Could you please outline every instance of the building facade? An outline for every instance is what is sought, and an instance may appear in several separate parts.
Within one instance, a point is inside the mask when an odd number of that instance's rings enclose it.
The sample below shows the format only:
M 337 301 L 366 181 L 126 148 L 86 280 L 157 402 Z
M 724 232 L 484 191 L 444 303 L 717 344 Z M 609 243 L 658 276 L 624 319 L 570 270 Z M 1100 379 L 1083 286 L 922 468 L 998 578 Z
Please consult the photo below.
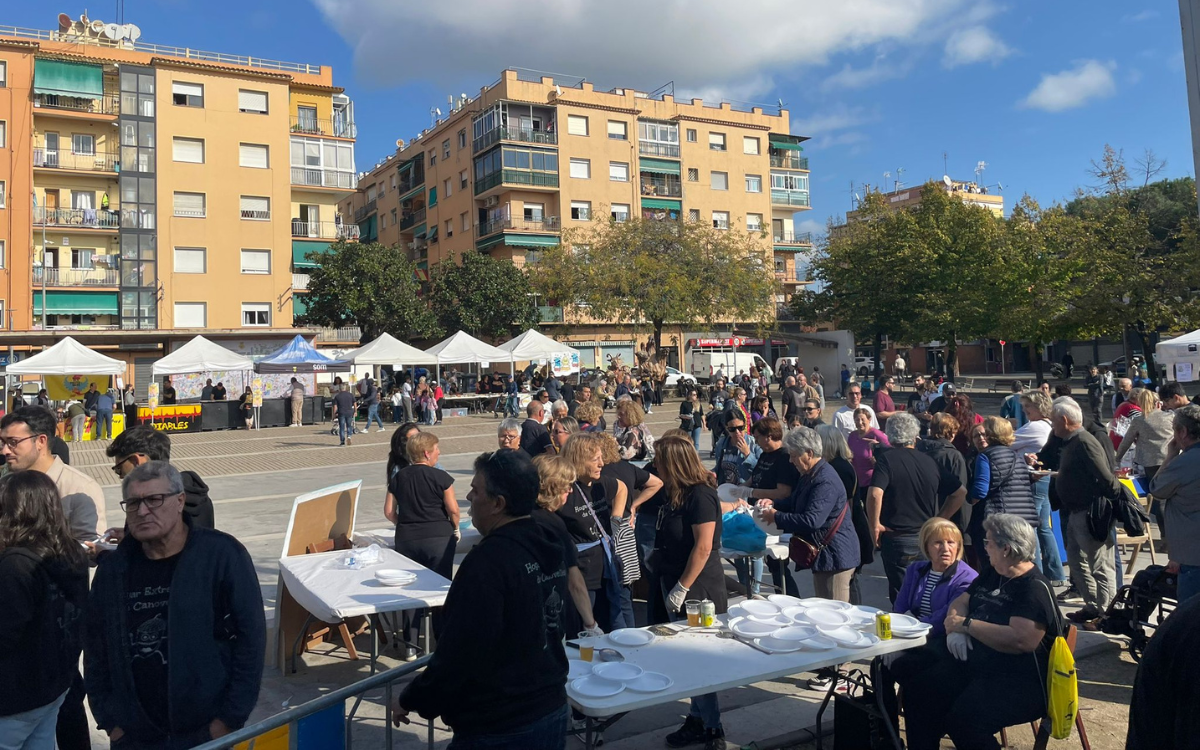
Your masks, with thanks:
M 569 83 L 506 69 L 498 81 L 471 98 L 455 99 L 448 114 L 411 142 L 399 141 L 397 151 L 360 177 L 356 193 L 340 202 L 342 214 L 354 218 L 363 238 L 404 247 L 422 275 L 436 263 L 480 251 L 521 266 L 537 262 L 539 249 L 559 244 L 563 231 L 603 215 L 620 222 L 631 216 L 711 222 L 716 229 L 761 233 L 785 297 L 805 282 L 804 263 L 796 257 L 811 250 L 811 236 L 795 232 L 794 215 L 809 208 L 809 165 L 800 145 L 806 138 L 790 134 L 789 112 L 767 113 L 760 108 L 738 109 L 727 103 L 709 105 L 698 99 L 677 102 L 671 94 L 650 95 L 631 89 L 597 90 L 587 81 Z M 629 362 L 636 341 L 627 328 L 586 321 L 568 309 L 543 304 L 540 311 L 548 332 L 584 350 L 585 365 L 603 365 L 607 357 L 619 353 Z M 688 341 L 702 335 L 677 328 L 667 334 L 681 358 Z
M 238 341 L 281 340 L 294 334 L 295 292 L 305 279 L 292 273 L 296 259 L 343 236 L 357 236 L 357 227 L 339 219 L 337 204 L 356 187 L 353 107 L 326 66 L 282 62 L 141 43 L 135 27 L 62 16 L 56 32 L 0 27 L 0 300 L 3 306 L 2 345 L 16 350 L 43 345 L 66 333 L 134 363 L 145 364 L 196 333 Z M 141 382 L 149 373 L 130 373 Z

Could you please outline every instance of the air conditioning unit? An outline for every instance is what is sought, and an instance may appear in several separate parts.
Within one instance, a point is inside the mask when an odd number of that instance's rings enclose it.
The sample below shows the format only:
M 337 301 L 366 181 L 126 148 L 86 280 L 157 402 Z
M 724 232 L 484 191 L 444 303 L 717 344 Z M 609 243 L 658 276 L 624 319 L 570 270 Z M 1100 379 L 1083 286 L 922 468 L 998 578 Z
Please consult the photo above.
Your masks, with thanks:
M 499 196 L 490 196 L 485 199 L 484 204 L 485 208 L 489 208 L 497 206 L 499 202 Z

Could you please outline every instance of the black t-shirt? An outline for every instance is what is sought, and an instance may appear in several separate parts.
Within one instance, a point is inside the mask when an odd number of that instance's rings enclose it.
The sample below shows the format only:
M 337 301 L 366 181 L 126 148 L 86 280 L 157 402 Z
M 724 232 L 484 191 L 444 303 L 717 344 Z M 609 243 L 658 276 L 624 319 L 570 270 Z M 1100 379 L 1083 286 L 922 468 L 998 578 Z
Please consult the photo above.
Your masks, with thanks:
M 625 518 L 629 515 L 631 503 L 637 492 L 644 488 L 651 476 L 649 472 L 625 460 L 620 460 L 614 463 L 605 465 L 600 472 L 602 480 L 606 477 L 615 477 L 625 486 L 627 493 L 627 502 L 625 512 Z
M 162 403 L 165 405 L 175 404 L 177 398 L 175 389 L 170 386 L 166 386 L 163 390 L 163 394 Z
M 1037 682 L 1044 686 L 1049 651 L 1058 632 L 1061 617 L 1046 578 L 1035 568 L 1021 576 L 1009 579 L 1001 576 L 989 564 L 966 591 L 970 597 L 968 613 L 973 619 L 999 625 L 1008 625 L 1011 617 L 1023 617 L 1046 627 L 1046 632 L 1034 654 L 1007 654 L 994 650 L 977 639 L 973 639 L 970 666 L 973 671 L 981 669 L 986 676 L 998 674 L 1028 676 L 1031 682 Z
M 212 396 L 213 400 L 226 400 L 227 396 L 227 390 L 223 385 L 219 385 L 214 387 Z
M 914 449 L 900 447 L 877 451 L 871 487 L 884 490 L 879 523 L 898 534 L 916 535 L 925 521 L 938 514 L 940 508 L 939 497 L 945 497 L 958 490 L 962 483 L 952 475 L 943 475 L 938 466 L 929 456 Z
M 693 526 L 715 521 L 712 549 L 703 569 L 689 590 L 688 599 L 711 599 L 716 605 L 718 614 L 726 611 L 727 597 L 719 553 L 722 528 L 722 514 L 718 497 L 714 489 L 704 485 L 697 485 L 689 490 L 679 508 L 673 508 L 669 502 L 663 505 L 658 520 L 654 553 L 654 567 L 669 589 L 680 580 L 695 545 Z
M 532 519 L 538 524 L 551 530 L 563 547 L 564 561 L 566 568 L 578 567 L 578 553 L 564 522 L 561 517 L 539 506 L 534 508 L 531 513 Z
M 1194 747 L 1200 732 L 1200 682 L 1196 680 L 1195 665 L 1200 663 L 1200 597 L 1193 596 L 1182 604 L 1156 631 L 1146 648 L 1134 682 L 1130 705 L 1126 750 L 1155 750 Z
M 679 416 L 682 429 L 689 432 L 694 429 L 702 427 L 703 406 L 698 401 L 694 404 L 690 401 L 684 401 L 680 403 Z
M 799 472 L 789 460 L 789 455 L 786 450 L 781 448 L 776 450 L 762 453 L 751 471 L 749 486 L 758 489 L 775 489 L 781 485 L 785 485 L 794 489 L 798 484 L 800 477 Z
M 388 492 L 394 496 L 397 516 L 396 540 L 424 539 L 450 536 L 455 531 L 445 511 L 444 493 L 455 482 L 449 473 L 437 468 L 423 464 L 412 464 L 399 470 L 389 481 Z
M 547 452 L 553 453 L 553 446 L 550 434 L 546 427 L 534 419 L 526 419 L 522 424 L 520 442 L 520 448 L 533 458 Z
M 562 520 L 577 550 L 578 564 L 587 586 L 591 590 L 601 588 L 605 555 L 601 544 L 594 544 L 602 539 L 602 523 L 604 527 L 603 533 L 607 533 L 607 514 L 609 510 L 607 499 L 611 493 L 615 494 L 617 479 L 603 476 L 593 484 L 585 502 L 584 488 L 576 483 L 568 495 L 566 502 L 556 513 Z M 579 549 L 579 545 L 594 545 L 584 550 Z M 602 507 L 597 502 L 597 497 L 601 498 Z M 588 506 L 590 501 L 592 511 Z
M 169 730 L 169 616 L 168 607 L 173 576 L 180 554 L 162 560 L 152 560 L 144 556 L 139 546 L 135 545 L 130 556 L 127 583 L 126 622 L 132 674 L 137 697 L 146 714 L 160 729 Z
M 943 395 L 940 395 L 930 403 L 928 411 L 930 415 L 944 412 L 946 410 L 947 402 L 947 397 Z
M 354 401 L 354 396 L 348 391 L 343 390 L 334 395 L 332 401 L 337 410 L 338 415 L 343 416 L 353 414 L 355 410 Z

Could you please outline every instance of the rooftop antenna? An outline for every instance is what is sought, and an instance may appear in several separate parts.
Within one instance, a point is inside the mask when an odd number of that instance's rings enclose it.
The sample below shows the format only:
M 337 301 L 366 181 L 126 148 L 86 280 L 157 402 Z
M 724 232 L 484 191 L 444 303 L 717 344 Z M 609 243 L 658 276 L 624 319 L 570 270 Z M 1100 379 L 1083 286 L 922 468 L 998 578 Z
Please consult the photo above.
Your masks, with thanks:
M 890 171 L 885 171 L 883 174 L 883 185 L 885 191 L 887 182 L 891 179 L 891 175 Z
M 437 123 L 438 119 L 442 114 L 440 108 L 433 107 L 430 109 L 431 121 L 431 130 Z
M 974 171 L 976 178 L 976 184 L 981 186 L 983 182 L 982 175 L 988 165 L 985 161 L 978 161 Z
M 901 180 L 901 176 L 905 170 L 903 167 L 899 167 L 896 169 L 895 180 L 895 190 L 899 190 L 903 184 Z
M 857 204 L 858 196 L 855 190 L 855 185 L 852 179 L 849 184 L 849 190 L 851 198 L 852 210 L 857 208 Z
M 948 154 L 945 150 L 943 153 L 944 171 L 943 169 L 944 174 L 948 174 Z

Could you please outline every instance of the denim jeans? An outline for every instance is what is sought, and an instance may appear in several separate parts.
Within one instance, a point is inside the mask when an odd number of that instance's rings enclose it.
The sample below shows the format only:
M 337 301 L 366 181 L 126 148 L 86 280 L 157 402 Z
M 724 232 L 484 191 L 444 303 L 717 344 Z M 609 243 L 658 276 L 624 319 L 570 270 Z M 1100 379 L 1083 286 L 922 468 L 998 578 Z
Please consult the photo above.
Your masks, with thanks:
M 378 425 L 380 430 L 384 430 L 384 425 L 380 415 L 380 403 L 373 403 L 368 406 L 366 429 L 369 430 L 373 419 Z
M 656 514 L 645 512 L 637 515 L 634 529 L 637 546 L 644 571 L 649 571 L 648 562 L 654 549 L 656 538 Z
M 691 430 L 691 438 L 694 446 L 697 451 L 701 450 L 700 449 L 700 443 L 701 427 L 696 427 Z
M 541 718 L 523 726 L 502 733 L 469 735 L 456 733 L 450 743 L 447 750 L 562 750 L 565 746 L 568 715 L 568 706 L 564 705 Z
M 798 586 L 791 571 L 788 567 L 788 560 L 779 560 L 772 558 L 767 561 L 767 568 L 771 575 L 772 585 L 779 591 L 787 595 L 795 596 L 799 596 L 799 591 Z
M 737 574 L 738 581 L 744 588 L 748 588 L 750 595 L 759 595 L 763 573 L 763 557 L 759 557 L 738 557 L 733 560 L 733 565 Z
M 110 410 L 97 410 L 97 437 L 101 439 L 111 438 L 113 429 L 113 412 Z
M 65 692 L 49 704 L 20 713 L 0 717 L 0 748 L 12 748 L 16 750 L 55 750 L 55 730 L 58 713 L 66 695 Z
M 72 417 L 71 421 L 72 427 L 72 441 L 77 442 L 82 441 L 86 431 L 86 426 L 87 414 Z
M 1177 600 L 1181 605 L 1190 598 L 1195 596 L 1200 595 L 1200 566 L 1186 565 L 1180 565 L 1180 571 L 1177 577 Z
M 889 598 L 893 604 L 902 585 L 907 566 L 918 559 L 920 554 L 918 535 L 914 534 L 898 534 L 890 532 L 886 532 L 880 536 L 880 554 L 888 582 Z
M 393 424 L 400 424 L 404 419 L 405 411 L 404 413 L 403 401 L 400 405 L 393 404 L 392 409 L 392 420 Z
M 338 413 L 338 426 L 340 442 L 344 444 L 348 435 L 351 436 L 354 434 L 354 417 L 353 413 L 347 414 Z
M 1058 545 L 1051 524 L 1051 509 L 1048 494 L 1050 477 L 1045 477 L 1034 483 L 1034 495 L 1039 517 L 1039 523 L 1036 534 L 1038 542 L 1035 564 L 1050 582 L 1064 581 L 1066 577 L 1058 549 Z

